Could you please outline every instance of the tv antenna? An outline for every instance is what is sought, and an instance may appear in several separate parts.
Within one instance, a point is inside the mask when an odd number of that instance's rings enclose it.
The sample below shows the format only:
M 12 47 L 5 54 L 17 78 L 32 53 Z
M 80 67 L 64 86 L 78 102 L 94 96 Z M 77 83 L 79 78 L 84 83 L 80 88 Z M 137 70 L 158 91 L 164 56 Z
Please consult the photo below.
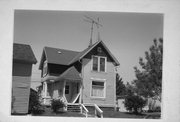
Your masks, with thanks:
M 91 34 L 89 46 L 93 45 L 92 44 L 92 40 L 93 30 L 94 23 L 96 25 L 98 33 L 98 41 L 102 40 L 100 38 L 99 26 L 101 26 L 102 28 L 102 26 L 99 22 L 99 18 L 98 16 L 97 21 L 93 19 L 92 18 L 85 15 L 83 16 L 87 19 L 84 19 L 84 21 L 91 23 Z

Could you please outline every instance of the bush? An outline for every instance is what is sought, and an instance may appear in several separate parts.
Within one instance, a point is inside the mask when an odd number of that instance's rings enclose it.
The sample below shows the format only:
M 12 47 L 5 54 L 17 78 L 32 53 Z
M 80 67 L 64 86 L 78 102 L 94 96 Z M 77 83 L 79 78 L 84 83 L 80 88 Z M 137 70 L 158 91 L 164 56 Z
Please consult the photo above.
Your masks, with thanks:
M 161 107 L 159 105 L 157 108 L 156 106 L 155 112 L 161 112 Z
M 51 103 L 51 108 L 53 111 L 53 112 L 57 113 L 60 108 L 66 107 L 66 105 L 62 100 L 58 99 L 53 99 Z
M 136 114 L 141 113 L 142 109 L 146 104 L 146 100 L 145 100 L 139 96 L 138 95 L 134 95 L 130 94 L 126 96 L 125 101 L 125 105 L 126 109 Z
M 39 99 L 39 95 L 38 95 L 36 91 L 35 93 L 35 91 L 31 89 L 30 92 L 29 104 L 28 113 L 37 114 L 42 114 L 40 113 L 44 112 L 44 108 L 40 103 Z
M 154 112 L 161 112 L 161 107 L 160 106 L 156 107 L 156 108 L 152 110 L 148 110 L 149 113 Z

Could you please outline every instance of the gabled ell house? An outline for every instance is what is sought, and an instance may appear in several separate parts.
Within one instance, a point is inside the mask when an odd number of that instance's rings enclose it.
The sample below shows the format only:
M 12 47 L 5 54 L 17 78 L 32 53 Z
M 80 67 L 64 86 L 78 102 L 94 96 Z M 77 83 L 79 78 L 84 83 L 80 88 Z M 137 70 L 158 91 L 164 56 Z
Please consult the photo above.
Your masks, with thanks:
M 13 46 L 13 60 L 12 77 L 12 101 L 11 110 L 11 114 L 27 114 L 28 112 L 29 100 L 31 81 L 32 69 L 32 65 L 37 63 L 37 61 L 30 45 L 24 44 L 14 43 Z
M 48 105 L 50 104 L 50 100 L 62 97 L 65 99 L 68 104 L 83 104 L 86 106 L 90 106 L 96 104 L 101 107 L 116 107 L 116 67 L 119 66 L 119 62 L 113 55 L 104 43 L 103 41 L 98 41 L 87 48 L 81 52 L 49 47 L 44 47 L 41 59 L 39 69 L 43 72 L 41 73 L 42 81 L 42 94 L 43 104 Z

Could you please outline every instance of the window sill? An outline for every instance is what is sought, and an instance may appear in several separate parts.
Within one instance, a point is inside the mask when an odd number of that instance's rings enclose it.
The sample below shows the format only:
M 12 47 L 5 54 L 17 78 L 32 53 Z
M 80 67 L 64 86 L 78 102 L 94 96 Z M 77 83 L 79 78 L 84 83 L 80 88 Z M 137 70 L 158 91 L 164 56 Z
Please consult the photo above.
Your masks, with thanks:
M 103 101 L 107 99 L 104 97 L 95 97 L 91 96 L 91 99 L 94 100 L 103 100 Z
M 107 72 L 95 71 L 90 71 L 93 73 L 106 74 L 107 74 Z
M 49 96 L 45 96 L 47 97 L 41 97 L 44 99 L 50 99 L 52 97 Z

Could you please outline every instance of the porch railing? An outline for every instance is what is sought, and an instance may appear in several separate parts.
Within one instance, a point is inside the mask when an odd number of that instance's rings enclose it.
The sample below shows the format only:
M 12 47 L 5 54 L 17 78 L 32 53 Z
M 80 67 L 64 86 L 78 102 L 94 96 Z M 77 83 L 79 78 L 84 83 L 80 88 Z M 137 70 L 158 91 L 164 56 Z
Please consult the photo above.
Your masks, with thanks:
M 80 104 L 81 106 L 81 113 L 85 113 L 86 119 L 88 116 L 88 112 L 89 112 L 86 107 L 82 104 Z
M 49 97 L 43 97 L 41 101 L 42 104 L 47 105 L 51 105 L 51 100 L 53 100 Z
M 102 118 L 103 118 L 103 111 L 96 105 L 98 104 L 94 104 L 95 110 L 95 116 Z
M 78 98 L 80 95 L 80 93 L 76 94 L 75 94 L 72 99 L 72 103 L 75 103 Z

